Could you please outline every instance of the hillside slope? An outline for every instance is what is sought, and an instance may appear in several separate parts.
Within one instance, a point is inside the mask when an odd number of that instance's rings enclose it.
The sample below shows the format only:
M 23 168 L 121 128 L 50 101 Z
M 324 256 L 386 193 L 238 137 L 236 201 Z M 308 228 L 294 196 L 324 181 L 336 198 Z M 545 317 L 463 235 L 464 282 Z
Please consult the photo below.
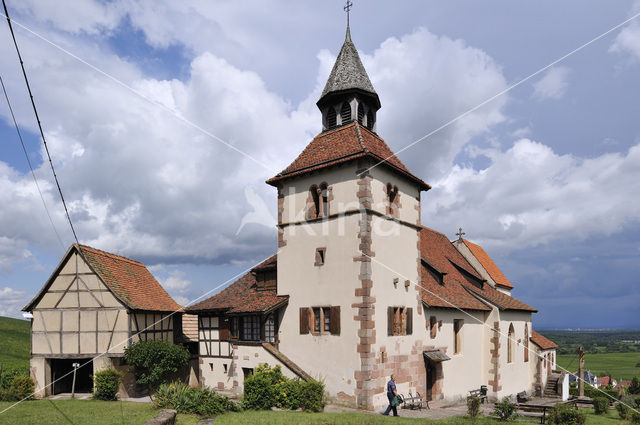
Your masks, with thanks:
M 30 351 L 30 321 L 4 317 L 0 317 L 0 360 L 3 370 L 18 368 L 28 369 L 29 365 Z

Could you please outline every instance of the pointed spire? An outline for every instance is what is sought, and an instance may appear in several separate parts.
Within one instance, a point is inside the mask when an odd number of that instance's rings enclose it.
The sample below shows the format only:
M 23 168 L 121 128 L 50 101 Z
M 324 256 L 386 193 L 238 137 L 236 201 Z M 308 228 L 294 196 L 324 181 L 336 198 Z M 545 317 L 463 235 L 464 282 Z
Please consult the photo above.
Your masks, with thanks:
M 339 53 L 330 75 L 319 100 L 318 105 L 324 104 L 324 100 L 334 94 L 343 93 L 346 91 L 358 91 L 373 98 L 378 109 L 380 106 L 380 101 L 376 92 L 361 61 L 357 50 L 351 39 L 350 28 L 351 27 L 347 26 L 344 43 Z

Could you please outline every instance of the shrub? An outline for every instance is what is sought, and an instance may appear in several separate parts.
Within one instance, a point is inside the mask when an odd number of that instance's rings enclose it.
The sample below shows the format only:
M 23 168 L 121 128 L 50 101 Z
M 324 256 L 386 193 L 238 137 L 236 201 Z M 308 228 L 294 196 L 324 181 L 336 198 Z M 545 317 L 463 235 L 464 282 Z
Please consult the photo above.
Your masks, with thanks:
M 187 366 L 189 359 L 189 353 L 186 348 L 166 342 L 158 340 L 150 340 L 146 341 L 138 341 L 125 349 L 124 357 L 126 362 L 134 367 L 134 373 L 137 383 L 147 386 L 151 392 L 161 384 L 167 382 L 171 376 L 177 373 Z
M 630 418 L 631 423 L 636 425 L 639 424 L 640 424 L 640 413 L 634 412 L 632 412 Z
M 300 408 L 301 380 L 297 379 L 287 379 L 276 384 L 275 387 L 275 391 L 276 401 L 275 406 L 282 409 L 295 410 Z
M 558 425 L 584 425 L 586 422 L 586 412 L 576 409 L 568 405 L 564 404 L 559 404 L 554 407 L 549 413 L 548 423 Z
M 13 380 L 17 376 L 29 376 L 29 372 L 28 369 L 21 369 L 17 368 L 15 369 L 2 370 L 0 374 L 0 390 L 8 390 Z
M 261 410 L 267 410 L 274 406 L 284 409 L 296 409 L 301 408 L 305 411 L 319 412 L 323 410 L 325 404 L 324 395 L 324 384 L 314 380 L 306 382 L 299 379 L 289 379 L 284 376 L 279 365 L 271 369 L 266 363 L 256 367 L 255 373 L 244 381 L 244 396 L 242 407 L 246 409 Z
M 628 389 L 630 394 L 640 394 L 640 382 L 637 377 L 634 377 Z
M 238 405 L 226 397 L 217 394 L 209 388 L 198 388 L 192 387 L 180 382 L 174 382 L 170 384 L 161 384 L 156 391 L 154 399 L 154 405 L 159 408 L 167 408 L 174 409 L 179 413 L 189 413 L 204 416 L 213 416 L 222 414 L 231 411 L 239 411 Z
M 468 397 L 467 400 L 467 415 L 471 418 L 475 418 L 479 416 L 480 412 L 481 402 L 482 400 L 478 397 Z
M 95 399 L 102 400 L 116 400 L 119 388 L 123 375 L 123 373 L 111 368 L 95 372 L 94 379 L 95 388 L 93 396 Z
M 325 404 L 324 393 L 325 387 L 324 383 L 314 380 L 306 381 L 301 382 L 300 395 L 300 406 L 304 411 L 319 412 L 323 411 Z
M 618 402 L 620 403 L 616 403 L 616 409 L 621 419 L 627 419 L 630 409 L 625 404 Z
M 516 412 L 517 408 L 516 404 L 510 401 L 509 397 L 504 397 L 501 401 L 496 403 L 494 407 L 493 415 L 501 421 L 509 421 L 514 420 L 518 416 Z
M 594 412 L 598 415 L 604 414 L 607 412 L 609 404 L 609 399 L 604 397 L 594 397 L 593 400 Z
M 13 378 L 8 388 L 2 391 L 3 394 L 2 397 L 4 401 L 19 401 L 25 399 L 32 399 L 33 394 L 35 389 L 35 385 L 33 381 L 30 376 L 24 375 L 17 375 L 13 377 Z

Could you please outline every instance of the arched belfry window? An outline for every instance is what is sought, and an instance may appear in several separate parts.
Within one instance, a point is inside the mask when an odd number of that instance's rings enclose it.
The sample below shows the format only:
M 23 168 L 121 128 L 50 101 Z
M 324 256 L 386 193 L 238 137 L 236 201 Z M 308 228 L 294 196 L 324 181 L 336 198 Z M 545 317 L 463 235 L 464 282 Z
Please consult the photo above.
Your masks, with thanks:
M 386 189 L 387 187 L 387 214 L 392 216 L 396 215 L 398 206 L 396 200 L 397 200 L 398 190 L 397 186 L 394 186 L 390 183 L 388 183 Z
M 512 363 L 514 358 L 514 343 L 515 333 L 514 329 L 513 324 L 510 324 L 508 333 L 507 352 L 507 361 L 508 363 Z
M 326 124 L 328 129 L 330 129 L 336 127 L 337 123 L 337 115 L 334 107 L 330 106 L 327 113 Z
M 374 116 L 372 110 L 369 110 L 367 114 L 367 121 L 366 126 L 369 130 L 373 130 L 374 124 Z
M 310 218 L 316 218 L 319 216 L 320 208 L 320 201 L 318 188 L 315 184 L 310 187 L 310 195 L 313 202 Z
M 357 116 L 358 122 L 359 124 L 363 124 L 365 113 L 364 107 L 362 103 L 359 103 L 358 105 Z
M 529 337 L 528 326 L 529 325 L 525 324 L 524 337 L 524 362 L 528 362 L 529 360 Z
M 321 206 L 320 210 L 322 211 L 322 216 L 326 218 L 329 214 L 328 195 L 327 183 L 322 183 L 320 186 L 320 190 L 319 197 L 321 202 Z
M 342 105 L 341 112 L 341 116 L 342 124 L 345 124 L 351 121 L 351 106 L 349 102 L 344 102 Z

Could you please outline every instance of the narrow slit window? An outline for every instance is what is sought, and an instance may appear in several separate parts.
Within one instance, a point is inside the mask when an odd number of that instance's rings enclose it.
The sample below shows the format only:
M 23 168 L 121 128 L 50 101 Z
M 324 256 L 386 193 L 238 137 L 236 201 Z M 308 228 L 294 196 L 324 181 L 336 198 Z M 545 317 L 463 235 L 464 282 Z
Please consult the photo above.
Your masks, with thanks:
M 324 183 L 320 185 L 320 192 L 319 196 L 321 200 L 322 205 L 322 209 L 321 209 L 323 217 L 327 217 L 329 215 L 328 194 L 328 190 L 327 185 L 328 184 Z
M 326 248 L 318 248 L 316 249 L 315 260 L 315 266 L 321 266 L 325 264 Z

